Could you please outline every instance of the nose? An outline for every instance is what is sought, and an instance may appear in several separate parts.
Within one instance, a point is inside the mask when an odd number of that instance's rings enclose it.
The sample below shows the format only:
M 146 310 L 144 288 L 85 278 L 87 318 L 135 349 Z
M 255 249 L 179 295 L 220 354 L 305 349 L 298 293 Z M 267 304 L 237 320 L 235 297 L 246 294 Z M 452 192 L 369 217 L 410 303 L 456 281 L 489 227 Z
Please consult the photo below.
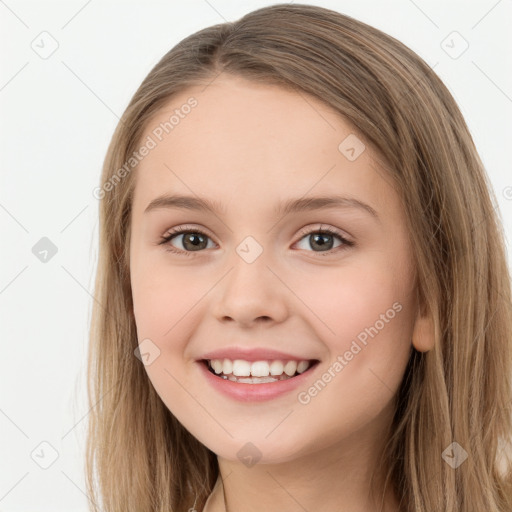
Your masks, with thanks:
M 267 324 L 284 322 L 288 314 L 287 302 L 290 297 L 291 292 L 283 283 L 276 271 L 268 266 L 266 261 L 262 256 L 250 264 L 238 257 L 233 260 L 234 264 L 220 283 L 215 298 L 214 310 L 216 318 L 223 323 L 233 322 L 243 327 L 249 327 L 259 323 Z

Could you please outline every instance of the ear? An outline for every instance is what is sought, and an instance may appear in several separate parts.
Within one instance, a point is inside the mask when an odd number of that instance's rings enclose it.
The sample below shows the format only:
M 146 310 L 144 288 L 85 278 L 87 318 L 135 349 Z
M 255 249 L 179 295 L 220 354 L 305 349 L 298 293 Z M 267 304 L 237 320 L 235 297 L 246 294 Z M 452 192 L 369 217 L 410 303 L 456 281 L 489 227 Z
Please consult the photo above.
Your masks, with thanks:
M 423 313 L 419 311 L 414 326 L 412 338 L 412 343 L 415 349 L 420 352 L 426 352 L 430 350 L 434 347 L 435 340 L 434 333 L 434 324 L 432 316 L 427 313 Z

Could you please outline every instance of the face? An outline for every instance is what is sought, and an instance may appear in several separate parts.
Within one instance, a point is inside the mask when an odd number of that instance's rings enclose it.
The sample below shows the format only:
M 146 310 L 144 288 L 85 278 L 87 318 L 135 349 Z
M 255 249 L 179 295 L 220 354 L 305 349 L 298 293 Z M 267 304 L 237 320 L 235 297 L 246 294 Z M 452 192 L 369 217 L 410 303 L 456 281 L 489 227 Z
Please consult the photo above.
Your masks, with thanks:
M 417 309 L 412 255 L 401 203 L 390 181 L 376 164 L 372 151 L 339 115 L 312 97 L 294 93 L 276 86 L 257 84 L 241 78 L 223 76 L 206 87 L 192 87 L 175 97 L 149 122 L 143 140 L 149 136 L 156 144 L 138 165 L 132 209 L 130 267 L 134 308 L 139 344 L 149 355 L 145 366 L 149 379 L 167 407 L 196 438 L 224 459 L 237 460 L 249 441 L 255 446 L 261 463 L 287 461 L 345 443 L 355 450 L 370 437 L 378 440 L 391 416 L 394 398 L 408 361 Z M 223 392 L 222 386 L 247 390 L 264 384 L 232 383 L 205 371 L 204 354 L 221 349 L 273 349 L 301 359 L 320 361 L 314 367 L 288 380 L 265 384 L 271 395 L 250 391 L 242 397 Z M 214 203 L 215 211 L 188 208 L 162 200 L 147 208 L 156 199 L 166 195 L 188 196 Z M 342 199 L 339 203 L 311 202 L 313 209 L 278 210 L 293 200 L 335 196 Z M 177 108 L 179 122 L 162 134 L 161 123 L 166 123 Z M 192 96 L 197 103 L 193 108 L 182 108 Z M 284 384 L 286 391 L 272 392 Z

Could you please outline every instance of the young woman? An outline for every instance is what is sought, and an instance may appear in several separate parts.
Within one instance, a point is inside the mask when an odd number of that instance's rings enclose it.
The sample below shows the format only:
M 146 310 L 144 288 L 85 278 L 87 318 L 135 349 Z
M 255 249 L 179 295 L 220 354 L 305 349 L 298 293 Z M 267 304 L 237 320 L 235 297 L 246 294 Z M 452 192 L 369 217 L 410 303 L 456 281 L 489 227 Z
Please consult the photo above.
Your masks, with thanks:
M 512 329 L 510 284 L 502 233 L 485 170 L 457 105 L 443 83 L 417 55 L 393 37 L 338 12 L 303 4 L 279 4 L 253 11 L 236 22 L 213 26 L 189 36 L 166 54 L 143 81 L 123 115 L 108 149 L 100 185 L 100 248 L 89 359 L 91 413 L 87 465 L 88 489 L 95 511 L 267 511 L 504 512 L 512 510 L 512 480 L 507 449 L 511 434 Z

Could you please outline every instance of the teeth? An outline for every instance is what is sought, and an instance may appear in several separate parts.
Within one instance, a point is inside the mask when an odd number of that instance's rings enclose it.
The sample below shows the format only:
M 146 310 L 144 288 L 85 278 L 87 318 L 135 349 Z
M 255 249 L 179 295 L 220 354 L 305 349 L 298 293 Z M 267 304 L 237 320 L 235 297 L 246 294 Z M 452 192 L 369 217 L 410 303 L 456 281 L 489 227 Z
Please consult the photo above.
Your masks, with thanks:
M 307 370 L 310 365 L 308 361 L 300 361 L 297 365 L 297 371 L 298 373 L 302 373 L 306 370 Z
M 232 373 L 233 371 L 233 365 L 232 361 L 228 359 L 224 359 L 221 372 L 227 375 Z
M 289 376 L 293 376 L 295 373 L 297 369 L 297 362 L 295 361 L 289 361 L 285 364 L 284 368 L 284 372 Z
M 274 360 L 270 365 L 270 374 L 273 375 L 280 375 L 282 374 L 284 370 L 283 363 L 278 360 Z
M 264 361 L 255 361 L 250 366 L 250 372 L 251 376 L 256 377 L 265 377 L 269 375 L 269 366 L 268 362 Z M 238 360 L 239 365 L 241 362 L 245 365 L 247 362 Z M 233 371 L 234 375 L 240 375 L 235 372 L 236 366 Z
M 277 377 L 282 376 L 286 378 L 294 376 L 296 372 L 302 373 L 310 367 L 310 361 L 303 360 L 298 362 L 294 360 L 284 362 L 280 360 L 267 361 L 263 360 L 251 362 L 243 360 L 215 359 L 209 361 L 209 364 L 216 374 L 231 377 L 259 377 L 263 378 L 271 376 Z M 270 378 L 273 381 L 278 380 Z M 244 379 L 236 379 L 241 381 Z
M 241 383 L 256 384 L 269 383 L 274 382 L 280 380 L 286 380 L 292 378 L 284 374 L 278 377 L 236 377 L 231 374 L 230 376 L 223 375 L 219 376 L 225 380 L 229 380 L 235 382 Z
M 252 364 L 246 361 L 240 360 L 234 360 L 233 363 L 233 375 L 236 376 L 250 376 L 251 374 L 251 370 Z M 253 375 L 256 376 L 262 376 L 260 375 Z M 257 368 L 256 364 L 254 368 Z
M 219 360 L 214 360 L 210 361 L 211 366 L 215 372 L 216 373 L 218 374 L 222 372 L 223 368 L 222 362 Z

